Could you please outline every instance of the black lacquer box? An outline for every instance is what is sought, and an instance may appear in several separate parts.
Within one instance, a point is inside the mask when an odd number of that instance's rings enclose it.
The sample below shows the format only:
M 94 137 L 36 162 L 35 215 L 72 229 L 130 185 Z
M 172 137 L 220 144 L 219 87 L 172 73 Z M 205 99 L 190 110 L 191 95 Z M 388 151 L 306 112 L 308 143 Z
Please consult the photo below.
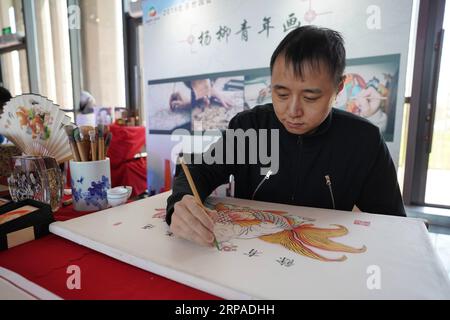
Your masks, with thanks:
M 5 250 L 10 248 L 39 238 L 48 234 L 49 234 L 49 224 L 55 221 L 53 215 L 50 205 L 29 199 L 18 202 L 10 202 L 4 205 L 0 206 L 0 250 Z

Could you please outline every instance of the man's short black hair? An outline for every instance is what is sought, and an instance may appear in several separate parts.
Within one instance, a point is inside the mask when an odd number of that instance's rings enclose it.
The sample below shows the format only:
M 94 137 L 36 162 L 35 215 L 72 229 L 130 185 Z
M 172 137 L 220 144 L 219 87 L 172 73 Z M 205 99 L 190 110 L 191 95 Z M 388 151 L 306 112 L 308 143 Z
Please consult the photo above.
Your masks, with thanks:
M 10 92 L 5 88 L 0 86 L 0 107 L 3 107 L 12 97 Z
M 304 69 L 306 63 L 313 67 L 320 67 L 320 63 L 325 63 L 337 86 L 341 80 L 345 69 L 346 61 L 346 54 L 343 37 L 339 32 L 330 29 L 313 26 L 302 26 L 291 31 L 281 42 L 273 53 L 270 64 L 271 72 L 272 73 L 275 62 L 278 56 L 284 55 L 287 67 L 292 64 L 295 76 L 302 78 Z
M 11 100 L 12 97 L 10 92 L 5 88 L 0 86 L 0 116 L 3 112 L 4 107 L 9 100 Z

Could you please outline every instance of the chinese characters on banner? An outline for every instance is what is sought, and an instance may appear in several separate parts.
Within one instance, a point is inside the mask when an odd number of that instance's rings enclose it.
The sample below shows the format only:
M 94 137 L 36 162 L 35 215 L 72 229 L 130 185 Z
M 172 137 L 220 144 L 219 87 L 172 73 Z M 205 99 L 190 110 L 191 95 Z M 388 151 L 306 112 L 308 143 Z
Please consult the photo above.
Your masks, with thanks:
M 197 38 L 198 42 L 201 46 L 208 46 L 212 43 L 213 39 L 210 34 L 215 34 L 217 42 L 222 42 L 224 39 L 227 44 L 229 38 L 232 34 L 233 30 L 233 26 L 221 25 L 215 30 L 203 30 Z M 261 23 L 258 27 L 260 31 L 255 31 L 256 35 L 262 35 L 269 39 L 271 29 L 275 29 L 277 27 L 272 24 L 271 17 L 266 16 L 261 19 Z M 236 28 L 237 32 L 234 32 L 234 35 L 239 37 L 241 41 L 248 42 L 252 27 L 245 18 L 242 21 L 241 25 Z M 301 22 L 296 18 L 295 13 L 291 13 L 283 24 L 282 28 L 284 33 L 286 33 L 300 26 L 301 26 Z

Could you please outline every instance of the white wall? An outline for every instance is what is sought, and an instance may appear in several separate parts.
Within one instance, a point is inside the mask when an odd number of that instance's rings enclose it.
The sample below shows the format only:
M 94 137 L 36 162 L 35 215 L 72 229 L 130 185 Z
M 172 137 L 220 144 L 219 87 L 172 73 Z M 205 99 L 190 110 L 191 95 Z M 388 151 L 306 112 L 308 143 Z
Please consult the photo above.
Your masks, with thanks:
M 143 4 L 145 68 L 144 73 L 146 82 L 152 80 L 174 78 L 203 74 L 268 67 L 271 55 L 277 45 L 287 33 L 283 32 L 283 26 L 291 13 L 295 13 L 302 25 L 312 24 L 341 31 L 345 39 L 348 59 L 369 57 L 393 54 L 401 55 L 394 138 L 393 142 L 387 143 L 394 161 L 398 163 L 399 155 L 408 52 L 413 0 L 322 0 L 310 1 L 288 0 L 279 1 L 267 0 L 212 0 L 196 1 L 196 7 L 186 8 L 186 1 L 165 1 L 145 0 Z M 161 159 L 169 159 L 168 151 L 174 143 L 170 144 L 170 138 L 159 135 L 148 135 L 147 150 L 152 161 L 149 161 L 150 178 L 158 191 L 158 187 L 161 183 L 160 164 Z M 216 33 L 221 25 L 225 25 L 233 29 L 227 43 L 216 41 Z M 250 28 L 248 42 L 244 42 L 236 33 L 245 18 Z M 270 17 L 272 27 L 269 37 L 258 33 L 262 28 L 263 17 Z M 201 46 L 198 41 L 200 34 L 207 29 L 212 37 L 210 46 Z M 156 9 L 156 16 L 150 17 L 149 7 Z M 164 10 L 172 4 L 178 9 L 168 12 Z M 149 109 L 146 89 L 145 104 Z

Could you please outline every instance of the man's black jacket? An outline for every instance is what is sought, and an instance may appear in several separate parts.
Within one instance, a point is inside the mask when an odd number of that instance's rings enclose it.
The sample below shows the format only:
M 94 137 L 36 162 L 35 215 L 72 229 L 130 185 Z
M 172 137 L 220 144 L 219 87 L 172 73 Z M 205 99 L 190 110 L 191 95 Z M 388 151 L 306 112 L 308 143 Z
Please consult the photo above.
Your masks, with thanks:
M 254 200 L 303 206 L 333 209 L 332 190 L 336 210 L 351 211 L 355 205 L 363 212 L 391 215 L 406 216 L 397 180 L 395 167 L 378 127 L 363 119 L 352 114 L 333 108 L 329 115 L 313 134 L 299 136 L 289 133 L 276 116 L 272 104 L 266 104 L 238 114 L 230 122 L 229 129 L 279 129 L 280 144 L 279 149 L 279 171 L 264 182 L 255 195 Z M 269 166 L 260 164 L 234 165 L 217 164 L 211 165 L 189 165 L 192 176 L 202 200 L 209 196 L 215 188 L 229 181 L 230 173 L 235 176 L 235 197 L 239 198 L 250 199 L 263 177 L 259 168 Z M 172 195 L 167 199 L 167 212 L 166 221 L 170 225 L 174 204 L 187 194 L 192 194 L 186 178 L 182 170 L 177 170 L 174 182 Z M 331 186 L 327 186 L 326 175 L 330 176 Z M 247 155 L 249 144 L 245 144 Z

